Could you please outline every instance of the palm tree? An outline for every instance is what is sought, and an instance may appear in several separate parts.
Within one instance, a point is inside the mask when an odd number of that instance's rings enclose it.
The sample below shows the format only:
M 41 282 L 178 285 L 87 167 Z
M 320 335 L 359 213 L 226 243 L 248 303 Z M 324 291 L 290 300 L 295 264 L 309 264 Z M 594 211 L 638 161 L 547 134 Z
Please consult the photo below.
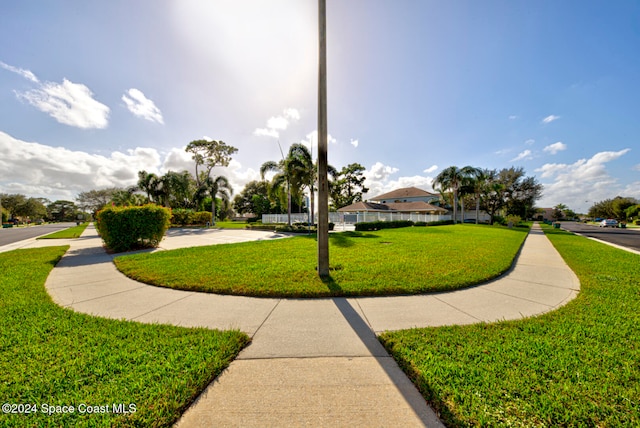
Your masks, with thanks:
M 275 171 L 276 173 L 273 177 L 269 191 L 272 198 L 274 193 L 281 189 L 286 184 L 287 201 L 288 225 L 291 226 L 291 193 L 290 182 L 286 160 L 287 159 L 282 159 L 280 162 L 270 161 L 263 163 L 260 169 L 261 177 L 263 181 L 267 172 Z
M 233 190 L 227 178 L 223 176 L 219 176 L 214 178 L 208 176 L 203 183 L 207 188 L 212 201 L 212 225 L 216 224 L 215 223 L 216 209 L 216 198 L 219 194 L 223 201 L 229 201 L 232 194 L 233 194 Z
M 147 202 L 158 202 L 157 199 L 159 188 L 161 183 L 160 179 L 157 175 L 153 173 L 149 173 L 143 170 L 138 172 L 139 179 L 137 184 L 138 188 L 146 193 L 147 198 Z
M 318 176 L 318 164 L 313 162 L 311 151 L 305 145 L 298 143 L 294 143 L 290 148 L 287 159 L 292 183 L 292 187 L 295 195 L 301 196 L 302 192 L 305 188 L 309 190 L 310 196 L 310 217 L 313 222 L 315 215 L 315 193 Z M 332 165 L 327 165 L 327 173 L 334 179 L 340 174 Z
M 442 171 L 436 177 L 433 182 L 434 187 L 438 186 L 442 191 L 446 190 L 450 190 L 453 195 L 453 211 L 454 225 L 457 221 L 457 212 L 459 189 L 464 185 L 467 178 L 473 175 L 478 169 L 470 166 L 463 167 L 462 170 L 456 166 L 450 166 Z

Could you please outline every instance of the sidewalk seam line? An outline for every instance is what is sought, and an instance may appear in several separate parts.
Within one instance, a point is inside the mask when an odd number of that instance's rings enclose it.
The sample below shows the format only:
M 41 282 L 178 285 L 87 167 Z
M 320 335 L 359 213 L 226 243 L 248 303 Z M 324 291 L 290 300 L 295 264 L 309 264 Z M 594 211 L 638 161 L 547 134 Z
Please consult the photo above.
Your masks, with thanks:
M 139 315 L 129 319 L 132 320 L 132 321 L 149 314 L 158 310 L 166 307 L 173 304 L 181 301 L 191 296 L 192 295 L 187 295 L 185 296 L 180 298 L 172 301 L 161 306 L 155 308 L 145 313 Z

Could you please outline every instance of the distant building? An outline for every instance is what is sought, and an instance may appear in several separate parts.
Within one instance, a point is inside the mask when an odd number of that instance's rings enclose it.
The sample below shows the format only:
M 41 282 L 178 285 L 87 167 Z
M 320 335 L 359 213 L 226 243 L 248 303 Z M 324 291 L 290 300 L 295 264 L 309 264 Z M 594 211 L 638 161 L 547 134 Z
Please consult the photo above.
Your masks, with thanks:
M 438 195 L 426 191 L 415 187 L 399 189 L 374 197 L 369 201 L 358 202 L 338 209 L 338 212 L 347 213 L 371 213 L 375 212 L 382 213 L 425 214 L 434 215 L 445 215 L 449 210 L 430 204 L 439 199 Z

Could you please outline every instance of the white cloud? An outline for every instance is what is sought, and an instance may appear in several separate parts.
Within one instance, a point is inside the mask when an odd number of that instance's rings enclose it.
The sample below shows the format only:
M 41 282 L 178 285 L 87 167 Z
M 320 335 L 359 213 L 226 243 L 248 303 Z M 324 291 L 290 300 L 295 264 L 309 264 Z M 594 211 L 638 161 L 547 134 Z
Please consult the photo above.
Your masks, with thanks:
M 350 143 L 353 147 L 357 148 L 359 144 L 359 142 L 356 138 L 356 140 L 352 139 L 351 138 Z
M 507 118 L 509 118 L 509 120 L 513 120 L 518 119 L 518 116 L 516 115 L 511 115 Z
M 160 165 L 160 156 L 156 150 L 151 148 L 137 148 L 124 152 L 113 152 L 109 157 L 78 151 L 73 151 L 60 147 L 53 147 L 37 143 L 20 141 L 0 131 L 0 152 L 4 153 L 0 161 L 0 180 L 4 191 L 15 192 L 23 191 L 34 196 L 41 196 L 53 199 L 73 199 L 79 192 L 92 189 L 116 186 L 125 187 L 134 184 L 137 180 L 137 172 L 142 169 L 157 172 Z
M 287 129 L 292 121 L 298 121 L 300 118 L 300 114 L 298 110 L 294 108 L 286 108 L 281 115 L 272 117 L 267 120 L 266 128 L 258 128 L 254 130 L 254 135 L 259 136 L 265 136 L 273 138 L 278 138 L 281 132 Z
M 540 122 L 547 124 L 559 119 L 561 117 L 559 116 L 554 115 L 550 115 L 546 117 Z
M 79 151 L 74 151 L 59 147 L 53 147 L 38 143 L 18 140 L 0 131 L 0 152 L 4 154 L 0 159 L 0 187 L 4 193 L 21 193 L 28 196 L 45 197 L 51 200 L 72 200 L 81 192 L 93 189 L 112 187 L 125 187 L 137 184 L 139 170 L 144 170 L 158 174 L 163 174 L 170 170 L 175 171 L 187 170 L 194 174 L 194 163 L 190 155 L 184 151 L 184 147 L 172 149 L 163 156 L 156 149 L 139 147 L 122 152 L 117 151 L 105 156 Z M 214 168 L 213 174 L 226 176 L 233 187 L 235 193 L 239 193 L 247 182 L 259 179 L 259 173 L 251 168 L 244 169 L 238 161 L 232 160 L 227 168 Z
M 546 146 L 543 150 L 543 151 L 548 152 L 553 155 L 557 154 L 560 151 L 566 150 L 567 146 L 567 145 L 561 142 L 556 142 L 556 143 Z
M 5 63 L 0 61 L 0 67 L 1 67 L 7 70 L 15 73 L 35 83 L 39 83 L 39 79 L 29 70 L 23 69 L 9 65 Z
M 532 154 L 531 150 L 527 150 L 529 149 L 525 150 L 519 154 L 514 158 L 510 160 L 511 162 L 515 161 L 524 160 L 528 160 L 532 159 Z
M 125 103 L 129 111 L 138 117 L 148 120 L 152 122 L 156 122 L 160 124 L 164 124 L 163 116 L 160 110 L 153 101 L 147 98 L 142 91 L 131 87 L 121 98 Z
M 638 164 L 634 166 L 631 168 L 636 171 L 640 171 L 640 164 Z
M 386 165 L 380 162 L 376 162 L 372 167 L 363 174 L 366 177 L 365 186 L 370 190 L 363 196 L 365 200 L 381 194 L 386 193 L 395 189 L 409 187 L 416 187 L 424 189 L 431 192 L 434 192 L 432 185 L 433 177 L 419 175 L 398 177 L 397 179 L 393 180 L 390 178 L 397 173 L 400 169 Z
M 438 168 L 438 166 L 436 165 L 432 165 L 432 166 L 424 170 L 423 172 L 429 174 L 435 172 Z
M 615 177 L 610 176 L 606 168 L 606 164 L 623 156 L 631 150 L 625 149 L 615 152 L 609 151 L 597 153 L 589 159 L 581 159 L 571 164 L 545 164 L 534 171 L 541 173 L 541 179 L 551 179 L 551 183 L 544 183 L 544 195 L 538 205 L 542 207 L 550 207 L 562 202 L 578 212 L 585 212 L 593 202 L 608 198 L 622 190 Z
M 102 129 L 107 127 L 110 108 L 95 100 L 92 93 L 86 85 L 74 83 L 64 78 L 61 84 L 50 82 L 42 83 L 39 88 L 22 93 L 16 92 L 18 98 L 25 100 L 40 110 L 50 115 L 60 123 L 85 129 L 93 128 Z
M 364 173 L 365 177 L 371 181 L 384 181 L 388 179 L 390 175 L 394 174 L 400 170 L 397 168 L 385 165 L 380 162 L 376 162 L 369 170 Z
M 528 139 L 523 143 L 526 145 L 533 145 L 535 142 L 535 140 L 533 139 Z

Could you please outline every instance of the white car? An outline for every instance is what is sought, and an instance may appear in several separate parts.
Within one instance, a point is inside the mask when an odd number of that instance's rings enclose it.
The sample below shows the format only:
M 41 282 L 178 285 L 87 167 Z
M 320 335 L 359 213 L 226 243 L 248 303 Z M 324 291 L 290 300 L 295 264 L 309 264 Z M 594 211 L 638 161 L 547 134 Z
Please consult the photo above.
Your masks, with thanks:
M 612 219 L 604 219 L 606 220 L 602 220 L 599 224 L 599 227 L 614 227 L 614 228 L 618 226 L 618 222 L 616 220 Z

